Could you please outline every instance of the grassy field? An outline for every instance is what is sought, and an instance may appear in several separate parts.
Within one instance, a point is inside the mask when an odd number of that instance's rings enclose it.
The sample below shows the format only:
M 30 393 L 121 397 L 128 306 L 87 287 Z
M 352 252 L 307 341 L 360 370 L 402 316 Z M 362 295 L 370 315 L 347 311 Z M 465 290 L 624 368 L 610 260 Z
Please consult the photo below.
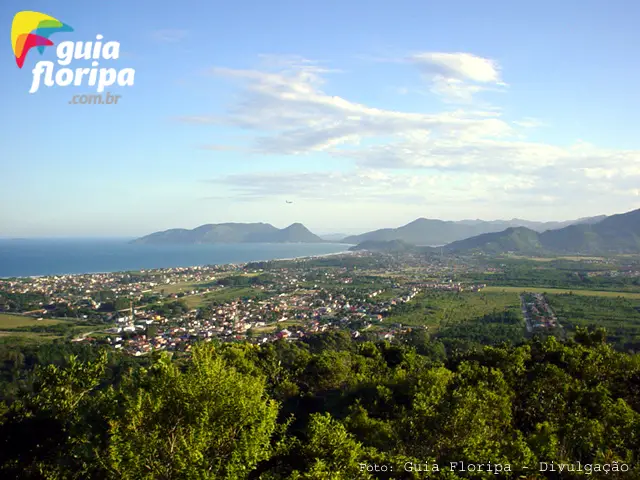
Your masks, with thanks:
M 254 297 L 263 295 L 261 291 L 250 287 L 226 287 L 210 293 L 185 296 L 180 299 L 186 303 L 189 308 L 196 308 L 201 307 L 211 302 L 227 302 L 239 299 L 245 297 Z
M 54 325 L 65 322 L 65 320 L 57 319 L 36 320 L 35 318 L 26 316 L 10 314 L 4 314 L 0 314 L 0 330 L 4 331 L 22 327 Z
M 223 278 L 236 275 L 231 272 L 226 272 L 215 275 L 215 280 L 203 282 L 187 282 L 170 285 L 159 285 L 153 288 L 152 290 L 157 293 L 164 292 L 165 295 L 177 294 L 201 288 L 213 287 L 217 285 L 218 280 L 223 279 Z M 237 276 L 254 277 L 259 275 L 259 273 L 245 273 Z
M 202 282 L 191 282 L 179 283 L 171 285 L 160 285 L 153 288 L 152 290 L 156 293 L 164 292 L 165 295 L 177 294 L 193 290 L 197 288 L 208 287 L 215 285 L 216 281 Z
M 192 309 L 198 308 L 202 306 L 206 303 L 205 294 L 197 294 L 195 295 L 189 295 L 181 298 L 178 300 L 184 301 L 189 308 Z
M 12 314 L 0 314 L 0 336 L 4 342 L 8 341 L 12 338 L 18 338 L 29 341 L 48 341 L 65 337 L 75 337 L 84 333 L 99 329 L 101 327 L 85 325 L 78 325 L 75 319 L 52 319 L 38 320 L 32 317 Z
M 186 283 L 180 283 L 172 285 L 160 285 L 153 288 L 152 290 L 157 293 L 163 292 L 166 295 L 176 294 L 192 290 L 198 285 L 192 282 Z
M 45 327 L 67 323 L 67 321 L 61 319 L 43 320 L 38 321 L 34 318 L 18 315 L 0 313 L 0 339 L 4 342 L 10 342 L 14 340 L 33 342 L 45 342 L 54 340 L 61 337 L 55 334 L 47 332 L 36 332 L 20 331 L 19 329 L 26 327 L 41 326 Z
M 254 297 L 262 295 L 262 291 L 249 287 L 227 287 L 215 292 L 206 295 L 206 300 L 209 301 L 226 302 L 238 299 L 245 297 Z
M 387 289 L 380 294 L 373 298 L 377 301 L 384 301 L 391 300 L 400 296 L 406 293 L 406 291 L 401 289 Z
M 615 297 L 621 297 L 633 299 L 640 299 L 640 293 L 636 292 L 626 292 L 604 291 L 593 290 L 573 289 L 565 289 L 541 287 L 520 287 L 498 286 L 488 286 L 481 291 L 483 292 L 490 293 L 501 292 L 508 293 L 510 292 L 519 294 L 525 291 L 535 293 L 562 294 L 566 294 L 571 293 L 577 296 Z
M 472 292 L 431 292 L 419 295 L 412 301 L 407 304 L 404 312 L 401 306 L 398 313 L 388 317 L 382 322 L 387 324 L 398 323 L 409 326 L 416 325 L 424 325 L 428 327 L 430 332 L 456 324 L 474 320 L 498 312 L 503 312 L 507 310 L 518 312 L 520 308 L 519 297 L 510 292 Z
M 0 342 L 6 343 L 7 342 L 12 343 L 10 342 L 17 341 L 26 343 L 39 342 L 47 342 L 55 340 L 61 338 L 60 336 L 46 333 L 26 332 L 4 331 L 0 331 Z
M 259 334 L 271 333 L 277 330 L 278 328 L 283 329 L 289 329 L 292 327 L 302 326 L 302 322 L 295 320 L 286 320 L 284 321 L 275 323 L 271 323 L 262 327 L 257 327 L 252 329 L 252 332 Z

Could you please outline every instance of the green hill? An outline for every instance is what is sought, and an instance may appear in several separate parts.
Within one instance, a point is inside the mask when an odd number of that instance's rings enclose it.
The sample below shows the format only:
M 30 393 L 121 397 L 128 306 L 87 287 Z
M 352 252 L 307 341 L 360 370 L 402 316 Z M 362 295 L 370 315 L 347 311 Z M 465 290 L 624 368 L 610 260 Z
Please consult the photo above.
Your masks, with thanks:
M 531 254 L 554 253 L 597 254 L 613 254 L 640 253 L 640 209 L 625 213 L 611 216 L 595 223 L 572 225 L 556 230 L 550 230 L 540 233 L 524 227 L 510 228 L 500 232 L 484 234 L 448 244 L 445 250 L 460 252 L 464 251 L 473 252 L 481 252 L 493 254 L 509 252 Z
M 353 247 L 349 248 L 350 251 L 360 251 L 365 250 L 370 251 L 390 253 L 408 252 L 413 251 L 418 251 L 420 248 L 401 240 L 379 241 L 365 241 Z
M 576 225 L 553 231 L 547 231 L 540 235 L 541 242 L 548 248 L 558 252 L 574 252 L 591 254 L 600 253 L 640 253 L 640 209 L 629 212 L 611 216 L 593 225 Z
M 452 252 L 461 251 L 475 251 L 494 254 L 510 252 L 533 253 L 541 253 L 544 248 L 541 243 L 538 233 L 525 227 L 517 227 L 513 228 L 509 228 L 501 232 L 487 233 L 459 241 L 448 244 L 445 249 Z
M 420 218 L 401 227 L 380 229 L 359 235 L 349 236 L 343 239 L 343 243 L 352 244 L 360 244 L 366 241 L 384 241 L 399 240 L 416 245 L 426 245 L 430 246 L 443 245 L 487 233 L 501 232 L 508 228 L 525 227 L 537 232 L 542 232 L 553 229 L 559 229 L 576 223 L 592 223 L 602 220 L 606 216 L 598 216 L 563 222 L 536 222 L 519 219 L 490 221 L 476 220 L 448 221 L 433 219 Z
M 138 244 L 205 244 L 228 243 L 326 243 L 326 241 L 315 235 L 300 223 L 295 223 L 283 229 L 279 229 L 267 223 L 224 223 L 220 224 L 206 224 L 191 230 L 187 229 L 173 229 L 154 233 L 132 241 Z

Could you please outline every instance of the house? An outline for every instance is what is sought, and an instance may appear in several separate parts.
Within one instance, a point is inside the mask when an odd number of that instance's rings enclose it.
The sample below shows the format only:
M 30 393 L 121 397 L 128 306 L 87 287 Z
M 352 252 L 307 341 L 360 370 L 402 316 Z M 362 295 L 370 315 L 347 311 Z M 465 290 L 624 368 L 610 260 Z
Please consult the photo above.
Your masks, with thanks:
M 287 338 L 291 336 L 291 332 L 286 329 L 284 329 L 276 335 L 278 339 Z

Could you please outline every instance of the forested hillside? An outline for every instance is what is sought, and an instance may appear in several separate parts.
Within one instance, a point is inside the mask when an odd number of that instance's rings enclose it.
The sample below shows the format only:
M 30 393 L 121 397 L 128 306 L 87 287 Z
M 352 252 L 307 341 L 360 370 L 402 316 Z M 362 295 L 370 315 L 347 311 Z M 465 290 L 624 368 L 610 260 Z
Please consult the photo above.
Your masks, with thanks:
M 2 345 L 2 398 L 0 424 L 0 478 L 236 479 L 501 478 L 582 478 L 586 469 L 609 468 L 609 473 L 594 471 L 592 478 L 637 478 L 640 447 L 640 357 L 611 349 L 602 330 L 591 332 L 578 328 L 575 339 L 564 344 L 555 338 L 535 339 L 517 346 L 492 346 L 455 352 L 421 334 L 409 334 L 393 343 L 353 340 L 342 332 L 309 336 L 305 341 L 255 345 L 245 343 L 203 344 L 187 357 L 134 358 L 69 344 L 26 348 L 14 345 Z M 582 472 L 539 472 L 539 464 L 581 464 Z M 469 471 L 468 464 L 485 464 L 484 472 Z

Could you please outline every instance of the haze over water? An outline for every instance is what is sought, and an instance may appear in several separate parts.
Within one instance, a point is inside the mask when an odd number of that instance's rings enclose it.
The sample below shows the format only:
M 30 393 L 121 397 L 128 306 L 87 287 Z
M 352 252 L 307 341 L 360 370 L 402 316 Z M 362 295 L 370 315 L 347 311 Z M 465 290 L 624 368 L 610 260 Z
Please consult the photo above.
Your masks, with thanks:
M 107 272 L 234 263 L 331 254 L 346 251 L 349 246 L 342 244 L 249 244 L 179 245 L 149 245 L 131 244 L 125 239 L 0 239 L 0 277 L 35 276 Z

